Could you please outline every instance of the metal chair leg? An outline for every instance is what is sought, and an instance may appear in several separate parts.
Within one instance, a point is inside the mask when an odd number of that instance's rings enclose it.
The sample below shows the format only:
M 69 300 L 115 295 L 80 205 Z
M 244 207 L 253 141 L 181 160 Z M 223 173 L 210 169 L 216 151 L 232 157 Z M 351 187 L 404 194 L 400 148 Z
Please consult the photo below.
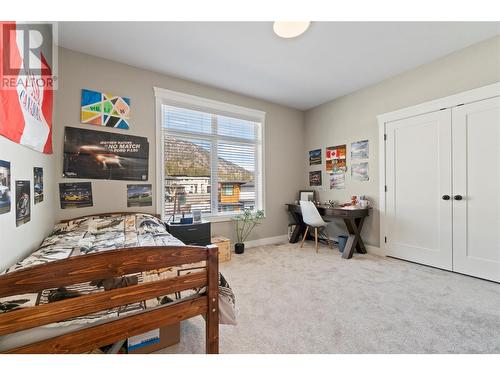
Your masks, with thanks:
M 319 252 L 318 247 L 318 229 L 317 227 L 313 228 L 315 229 L 315 244 L 317 254 Z
M 327 241 L 330 248 L 331 249 L 333 249 L 333 245 L 326 230 L 326 227 L 324 227 L 323 226 L 322 231 Z
M 309 228 L 309 225 L 308 227 L 307 225 L 306 230 L 303 237 L 301 242 L 301 246 L 300 246 L 302 249 L 305 239 L 306 239 Z

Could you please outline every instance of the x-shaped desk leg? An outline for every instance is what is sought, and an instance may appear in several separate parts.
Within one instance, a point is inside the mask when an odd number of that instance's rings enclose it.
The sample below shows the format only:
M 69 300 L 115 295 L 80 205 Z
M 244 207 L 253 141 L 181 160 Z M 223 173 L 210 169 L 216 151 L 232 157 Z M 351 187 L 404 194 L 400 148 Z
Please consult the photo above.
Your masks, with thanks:
M 353 218 L 344 218 L 345 223 L 349 234 L 347 242 L 342 256 L 344 259 L 348 259 L 352 258 L 355 248 L 359 253 L 366 254 L 366 249 L 362 240 L 361 235 L 361 231 L 364 221 L 364 217 L 352 219 Z

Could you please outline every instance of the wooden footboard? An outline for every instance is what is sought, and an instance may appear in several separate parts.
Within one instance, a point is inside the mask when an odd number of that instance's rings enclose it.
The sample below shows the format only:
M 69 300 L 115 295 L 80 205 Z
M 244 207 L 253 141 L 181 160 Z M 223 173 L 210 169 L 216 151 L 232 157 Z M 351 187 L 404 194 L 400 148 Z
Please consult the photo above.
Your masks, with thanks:
M 148 309 L 143 312 L 128 315 L 62 335 L 9 350 L 4 353 L 82 353 L 166 325 L 172 324 L 199 315 L 204 315 L 206 322 L 206 352 L 210 354 L 218 354 L 218 346 L 218 248 L 212 245 L 207 247 L 188 246 L 138 247 L 109 251 L 87 255 L 82 255 L 27 268 L 0 276 L 0 298 L 28 293 L 35 293 L 50 288 L 56 288 L 85 282 L 122 276 L 134 273 L 199 262 L 206 261 L 205 271 L 86 295 L 0 314 L 0 336 L 72 318 L 193 288 L 206 287 L 207 292 L 203 295 L 197 295 L 166 305 Z

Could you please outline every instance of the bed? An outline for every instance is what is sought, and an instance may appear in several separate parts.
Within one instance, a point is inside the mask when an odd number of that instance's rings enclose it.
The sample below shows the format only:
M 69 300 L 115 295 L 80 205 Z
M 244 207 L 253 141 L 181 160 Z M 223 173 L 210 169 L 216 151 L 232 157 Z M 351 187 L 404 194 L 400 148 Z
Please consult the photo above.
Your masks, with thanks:
M 218 250 L 216 246 L 201 247 L 185 245 L 167 232 L 162 222 L 156 216 L 140 213 L 113 213 L 78 218 L 59 223 L 34 253 L 6 270 L 0 276 L 0 353 L 82 353 L 167 325 L 203 314 L 206 322 L 206 353 L 218 353 L 218 323 L 235 324 L 235 299 L 230 287 L 218 270 Z

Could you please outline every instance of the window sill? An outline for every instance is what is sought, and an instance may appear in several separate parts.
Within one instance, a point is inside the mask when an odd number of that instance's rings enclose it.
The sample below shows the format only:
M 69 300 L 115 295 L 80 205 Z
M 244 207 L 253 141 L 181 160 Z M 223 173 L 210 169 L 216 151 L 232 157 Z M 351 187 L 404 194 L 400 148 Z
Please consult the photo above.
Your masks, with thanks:
M 212 223 L 230 222 L 231 221 L 237 216 L 241 214 L 241 212 L 237 212 L 233 213 L 229 213 L 225 214 L 215 215 L 206 214 L 201 216 L 202 221 L 206 221 Z M 266 217 L 266 215 L 264 215 L 264 220 Z
M 208 221 L 212 223 L 227 222 L 232 221 L 236 216 L 241 215 L 242 212 L 236 212 L 232 214 L 228 213 L 229 214 L 214 215 L 204 215 L 202 216 L 202 220 Z M 264 215 L 263 219 L 265 219 L 267 215 Z
M 210 215 L 202 216 L 202 219 L 208 221 L 212 223 L 227 222 L 231 221 L 239 214 L 225 214 L 223 215 Z

